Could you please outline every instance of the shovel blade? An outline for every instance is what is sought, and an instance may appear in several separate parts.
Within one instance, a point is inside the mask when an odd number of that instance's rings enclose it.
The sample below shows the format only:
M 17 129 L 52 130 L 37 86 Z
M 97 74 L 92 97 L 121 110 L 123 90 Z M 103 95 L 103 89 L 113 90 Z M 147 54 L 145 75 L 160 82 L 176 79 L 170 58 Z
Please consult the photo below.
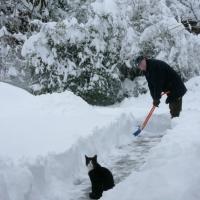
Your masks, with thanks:
M 142 131 L 139 127 L 138 130 L 133 133 L 134 136 L 138 136 L 141 132 Z

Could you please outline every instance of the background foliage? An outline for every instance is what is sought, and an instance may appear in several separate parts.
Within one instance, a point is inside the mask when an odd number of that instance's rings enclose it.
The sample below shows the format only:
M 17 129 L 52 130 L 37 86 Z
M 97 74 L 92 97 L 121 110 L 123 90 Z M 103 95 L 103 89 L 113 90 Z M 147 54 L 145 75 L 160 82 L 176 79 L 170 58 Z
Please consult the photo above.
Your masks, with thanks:
M 35 94 L 39 94 L 57 92 L 62 92 L 66 90 L 70 90 L 85 99 L 88 103 L 96 105 L 109 105 L 121 100 L 125 97 L 137 95 L 146 91 L 146 86 L 143 79 L 134 78 L 140 75 L 138 71 L 132 68 L 129 63 L 130 58 L 134 58 L 142 52 L 146 54 L 149 58 L 153 57 L 166 61 L 186 80 L 196 75 L 199 75 L 200 67 L 200 59 L 199 55 L 200 43 L 200 36 L 187 31 L 181 22 L 186 19 L 193 19 L 199 22 L 200 18 L 198 11 L 200 7 L 199 1 L 179 0 L 152 0 L 148 1 L 144 0 L 115 0 L 111 1 L 105 0 L 60 0 L 56 1 L 50 0 L 1 0 L 0 9 L 0 80 L 11 83 L 26 89 Z

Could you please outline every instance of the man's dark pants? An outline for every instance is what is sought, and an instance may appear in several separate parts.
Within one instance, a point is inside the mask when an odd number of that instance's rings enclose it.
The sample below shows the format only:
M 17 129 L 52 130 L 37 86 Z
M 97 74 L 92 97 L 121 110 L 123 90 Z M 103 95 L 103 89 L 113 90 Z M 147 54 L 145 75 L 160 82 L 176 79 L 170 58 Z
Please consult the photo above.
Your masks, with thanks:
M 170 112 L 171 116 L 171 118 L 175 117 L 179 117 L 179 115 L 182 109 L 182 97 L 180 97 L 175 99 L 174 98 L 173 102 L 170 102 L 169 105 Z

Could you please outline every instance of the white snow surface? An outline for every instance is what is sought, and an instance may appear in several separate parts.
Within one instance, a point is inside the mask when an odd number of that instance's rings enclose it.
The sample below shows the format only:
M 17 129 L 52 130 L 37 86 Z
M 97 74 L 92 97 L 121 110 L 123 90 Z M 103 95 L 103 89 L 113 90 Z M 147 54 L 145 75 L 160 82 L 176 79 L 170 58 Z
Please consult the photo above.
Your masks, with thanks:
M 28 157 L 34 157 L 38 155 L 45 155 L 49 152 L 61 152 L 68 149 L 81 137 L 86 137 L 91 134 L 93 129 L 98 126 L 101 127 L 107 125 L 115 118 L 115 114 L 108 113 L 104 114 L 99 113 L 96 109 L 89 105 L 79 97 L 68 91 L 61 94 L 50 94 L 38 96 L 34 96 L 23 90 L 0 82 L 1 100 L 0 125 L 1 129 L 1 143 L 0 148 L 1 156 L 7 157 L 11 157 L 15 160 L 23 156 Z M 117 112 L 116 115 L 120 116 Z
M 87 171 L 84 161 L 84 155 L 98 155 L 98 159 L 101 164 L 112 168 L 111 163 L 112 157 L 117 158 L 120 147 L 129 145 L 133 142 L 137 142 L 144 137 L 159 136 L 160 132 L 164 134 L 159 143 L 149 150 L 145 161 L 138 170 L 130 169 L 131 173 L 121 181 L 111 190 L 103 193 L 102 200 L 161 200 L 200 200 L 200 194 L 200 158 L 200 138 L 199 134 L 200 122 L 200 77 L 196 77 L 187 82 L 188 91 L 183 100 L 183 110 L 180 118 L 170 120 L 168 106 L 164 104 L 165 96 L 159 107 L 155 112 L 146 129 L 141 133 L 141 137 L 134 137 L 132 134 L 143 120 L 151 107 L 151 98 L 149 93 L 136 98 L 126 99 L 118 105 L 107 107 L 97 107 L 89 105 L 79 97 L 70 92 L 38 96 L 34 96 L 20 89 L 0 82 L 0 91 L 1 95 L 0 102 L 1 107 L 0 120 L 0 199 L 5 200 L 77 200 L 83 191 L 78 189 L 83 180 L 88 180 Z M 129 155 L 133 152 L 125 152 Z
M 118 9 L 115 1 L 105 0 L 96 0 L 95 2 L 91 4 L 95 12 L 100 14 L 105 13 L 112 13 L 113 15 L 114 16 L 118 14 L 119 12 L 119 10 Z

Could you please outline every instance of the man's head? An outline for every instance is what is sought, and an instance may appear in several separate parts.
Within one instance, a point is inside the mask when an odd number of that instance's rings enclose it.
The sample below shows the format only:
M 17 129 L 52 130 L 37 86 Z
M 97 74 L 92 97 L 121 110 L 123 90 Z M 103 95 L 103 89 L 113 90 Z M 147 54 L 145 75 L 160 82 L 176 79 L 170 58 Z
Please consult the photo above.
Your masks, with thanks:
M 131 65 L 134 67 L 136 67 L 142 71 L 146 71 L 147 64 L 146 63 L 146 58 L 145 57 L 140 55 L 141 56 L 139 56 L 135 59 L 130 61 Z

